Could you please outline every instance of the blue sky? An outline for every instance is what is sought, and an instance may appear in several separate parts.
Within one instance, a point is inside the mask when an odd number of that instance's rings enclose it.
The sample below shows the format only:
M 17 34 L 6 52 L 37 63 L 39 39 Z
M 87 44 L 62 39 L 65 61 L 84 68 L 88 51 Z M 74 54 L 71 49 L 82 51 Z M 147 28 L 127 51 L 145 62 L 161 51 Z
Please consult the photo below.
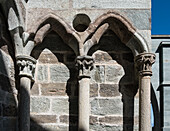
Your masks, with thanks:
M 158 34 L 166 35 L 170 35 L 170 0 L 152 0 L 152 34 L 155 35 L 160 35 Z

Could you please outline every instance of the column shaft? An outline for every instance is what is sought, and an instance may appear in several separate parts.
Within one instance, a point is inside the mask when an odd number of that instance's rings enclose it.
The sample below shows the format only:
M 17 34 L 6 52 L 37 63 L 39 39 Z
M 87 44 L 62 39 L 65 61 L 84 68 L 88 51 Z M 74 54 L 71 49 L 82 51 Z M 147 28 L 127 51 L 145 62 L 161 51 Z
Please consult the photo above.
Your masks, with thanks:
M 19 117 L 20 121 L 19 125 L 20 127 L 20 131 L 30 131 L 30 90 L 31 82 L 30 78 L 26 77 L 21 77 L 20 82 L 20 107 Z
M 151 103 L 150 99 L 151 101 L 150 96 L 150 76 L 140 76 L 139 85 L 140 85 L 139 90 L 140 91 L 139 96 L 140 96 L 139 99 L 140 103 L 139 108 L 139 131 L 151 131 Z
M 82 78 L 79 82 L 79 131 L 89 131 L 89 107 L 90 109 L 89 104 L 89 90 L 90 78 Z

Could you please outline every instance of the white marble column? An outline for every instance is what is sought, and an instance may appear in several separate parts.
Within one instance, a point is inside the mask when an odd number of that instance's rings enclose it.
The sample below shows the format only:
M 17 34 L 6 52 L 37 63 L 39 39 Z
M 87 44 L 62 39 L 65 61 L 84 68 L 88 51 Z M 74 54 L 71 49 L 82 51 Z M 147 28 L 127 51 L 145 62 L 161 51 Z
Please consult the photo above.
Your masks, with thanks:
M 20 89 L 19 106 L 19 130 L 22 131 L 30 131 L 30 93 L 31 81 L 34 81 L 34 76 L 36 60 L 33 58 L 29 56 L 20 55 L 22 56 L 16 56 L 17 62 L 17 64 L 19 68 L 20 85 Z
M 155 61 L 155 55 L 151 53 L 143 53 L 136 56 L 135 61 L 139 74 L 139 131 L 151 131 L 151 91 L 150 93 L 151 87 L 151 81 L 152 71 L 151 69 L 152 65 Z
M 94 61 L 92 57 L 90 56 L 78 56 L 77 59 L 77 63 L 76 65 L 79 71 L 79 78 L 78 76 L 79 82 L 79 121 L 78 130 L 81 131 L 89 131 L 89 116 L 90 112 L 88 111 L 90 111 L 89 100 L 89 95 L 90 79 L 90 72 L 93 68 L 93 65 Z

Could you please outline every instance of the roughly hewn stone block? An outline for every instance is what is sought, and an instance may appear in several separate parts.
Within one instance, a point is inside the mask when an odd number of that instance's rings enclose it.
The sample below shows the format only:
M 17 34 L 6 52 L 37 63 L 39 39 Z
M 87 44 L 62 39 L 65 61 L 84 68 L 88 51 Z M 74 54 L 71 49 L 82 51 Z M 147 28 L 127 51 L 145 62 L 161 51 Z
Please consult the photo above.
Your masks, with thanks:
M 118 9 L 127 8 L 130 9 L 128 8 L 142 9 L 140 8 L 146 9 L 151 8 L 151 4 L 150 0 L 131 0 L 127 1 L 117 0 L 99 0 L 95 1 L 91 0 L 73 0 L 73 8 L 80 9 L 86 8 L 87 9 Z
M 48 80 L 48 67 L 45 65 L 38 65 L 37 70 L 37 77 L 38 81 L 43 82 L 47 82 Z
M 59 118 L 61 123 L 64 123 L 69 124 L 67 123 L 71 124 L 75 124 L 73 125 L 78 124 L 78 116 L 76 116 L 68 115 L 70 116 L 66 115 L 61 115 Z
M 35 122 L 40 123 L 56 123 L 57 120 L 56 115 L 31 115 L 31 119 Z
M 67 98 L 56 98 L 52 100 L 52 111 L 53 113 L 62 114 L 69 114 L 69 102 Z
M 94 116 L 90 116 L 89 120 L 90 118 L 90 124 L 96 124 L 98 121 L 98 117 Z
M 118 84 L 121 78 L 123 77 L 124 73 L 123 67 L 120 65 L 116 64 L 114 65 L 110 65 L 106 66 L 105 72 L 106 74 L 105 73 L 106 78 L 106 82 L 111 82 L 117 84 Z
M 50 96 L 66 96 L 67 95 L 66 90 L 66 83 L 50 83 L 46 84 L 41 84 L 41 95 Z
M 48 64 L 55 64 L 59 63 L 57 56 L 56 56 L 52 53 L 44 53 L 42 52 L 39 57 L 38 60 L 39 63 Z
M 39 84 L 35 83 L 34 83 L 30 91 L 31 93 L 31 95 L 39 95 L 39 90 L 38 87 L 39 89 Z
M 123 103 L 122 103 L 120 98 L 115 98 L 113 99 L 96 99 L 92 100 L 91 105 L 91 114 L 98 115 L 122 115 L 123 111 Z
M 56 10 L 62 10 L 70 8 L 69 7 L 69 0 L 63 0 L 57 1 L 59 0 L 53 0 L 49 2 L 50 1 L 42 0 L 29 0 L 28 3 L 29 8 L 50 8 Z
M 119 116 L 107 116 L 99 118 L 99 122 L 102 124 L 106 124 L 104 123 L 110 124 L 114 124 L 123 125 L 123 117 Z
M 43 97 L 31 97 L 31 102 L 30 106 L 31 112 L 35 113 L 39 113 L 48 112 L 50 109 L 50 99 Z
M 96 82 L 103 83 L 105 79 L 104 72 L 105 67 L 100 65 L 101 66 L 97 65 L 95 67 L 91 72 L 91 82 L 94 83 Z
M 90 125 L 90 131 L 122 131 L 123 129 L 122 125 L 112 125 L 114 126 L 108 125 L 102 125 L 97 124 L 93 125 Z
M 69 72 L 68 68 L 64 65 L 53 65 L 51 66 L 50 67 L 50 80 L 55 83 L 58 82 L 67 82 L 67 81 L 69 78 Z
M 117 84 L 100 84 L 100 92 L 99 90 L 100 96 L 105 97 L 111 97 L 120 96 L 119 87 L 119 85 Z
M 90 97 L 97 97 L 98 95 L 98 84 L 90 84 Z

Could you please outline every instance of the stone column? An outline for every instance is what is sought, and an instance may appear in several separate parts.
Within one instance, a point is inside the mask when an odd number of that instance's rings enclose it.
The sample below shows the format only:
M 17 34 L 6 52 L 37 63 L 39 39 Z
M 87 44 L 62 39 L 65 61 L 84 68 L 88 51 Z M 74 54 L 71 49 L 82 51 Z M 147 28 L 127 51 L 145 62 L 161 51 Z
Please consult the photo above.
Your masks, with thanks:
M 150 99 L 151 95 L 150 89 L 151 91 L 150 84 L 151 86 L 150 80 L 152 75 L 152 71 L 151 69 L 152 65 L 155 61 L 155 55 L 151 53 L 143 53 L 136 56 L 135 61 L 137 68 L 139 72 L 139 131 L 151 131 L 151 97 Z
M 78 75 L 79 83 L 79 121 L 78 130 L 81 131 L 89 131 L 89 113 L 90 109 L 89 102 L 89 94 L 90 78 L 90 72 L 93 68 L 93 65 L 94 61 L 92 57 L 90 56 L 78 56 L 77 58 L 76 65 L 79 71 L 79 77 Z
M 30 131 L 30 93 L 31 81 L 34 81 L 34 76 L 36 60 L 33 58 L 29 56 L 20 55 L 22 56 L 16 56 L 17 62 L 17 64 L 19 68 L 20 84 L 20 89 L 19 106 L 19 130 L 22 131 Z

